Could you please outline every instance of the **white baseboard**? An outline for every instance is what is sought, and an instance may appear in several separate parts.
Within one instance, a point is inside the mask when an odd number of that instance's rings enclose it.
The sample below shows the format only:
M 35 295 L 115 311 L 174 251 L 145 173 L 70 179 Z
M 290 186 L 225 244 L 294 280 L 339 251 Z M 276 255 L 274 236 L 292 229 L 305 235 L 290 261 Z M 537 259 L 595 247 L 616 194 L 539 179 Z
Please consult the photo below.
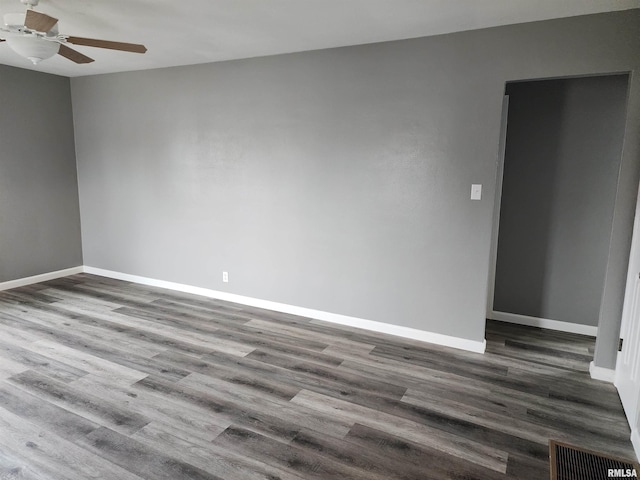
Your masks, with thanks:
M 637 461 L 638 460 L 640 460 L 640 433 L 637 429 L 633 428 L 632 431 L 630 439 L 635 453 Z
M 23 278 L 0 283 L 0 291 L 7 290 L 20 287 L 51 280 L 75 274 L 82 273 L 85 267 L 80 266 L 57 271 L 41 274 Z
M 592 379 L 604 381 L 608 382 L 613 383 L 615 379 L 615 370 L 613 369 L 605 368 L 596 366 L 592 360 L 589 365 L 589 369 L 590 375 Z
M 93 267 L 85 266 L 84 272 L 97 275 L 151 286 L 158 287 L 251 306 L 325 321 L 329 322 L 402 337 L 479 353 L 484 353 L 486 346 L 486 340 L 476 341 L 400 326 L 322 311 L 275 302 L 193 286 L 111 271 Z
M 504 312 L 492 311 L 490 317 L 491 319 L 511 323 L 548 329 L 591 336 L 596 337 L 598 328 L 595 326 L 591 326 L 560 321 L 516 314 Z

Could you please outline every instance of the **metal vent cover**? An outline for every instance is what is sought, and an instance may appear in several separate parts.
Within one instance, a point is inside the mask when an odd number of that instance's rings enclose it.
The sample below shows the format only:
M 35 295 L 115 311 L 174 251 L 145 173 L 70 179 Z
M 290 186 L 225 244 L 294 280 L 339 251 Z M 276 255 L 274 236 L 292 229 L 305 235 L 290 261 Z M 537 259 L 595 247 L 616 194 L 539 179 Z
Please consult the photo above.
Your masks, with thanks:
M 635 462 L 615 458 L 596 452 L 591 451 L 552 440 L 549 441 L 550 456 L 550 464 L 551 480 L 601 480 L 611 478 L 637 478 L 636 475 L 640 475 L 640 466 Z

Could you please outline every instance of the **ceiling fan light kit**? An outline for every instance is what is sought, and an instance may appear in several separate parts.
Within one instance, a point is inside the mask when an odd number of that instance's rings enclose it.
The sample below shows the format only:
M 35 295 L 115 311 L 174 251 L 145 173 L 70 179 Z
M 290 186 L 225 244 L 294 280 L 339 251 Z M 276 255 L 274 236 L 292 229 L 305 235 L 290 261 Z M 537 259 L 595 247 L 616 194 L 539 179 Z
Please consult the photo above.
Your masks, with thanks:
M 41 61 L 50 58 L 59 52 L 60 43 L 43 40 L 36 36 L 17 36 L 7 38 L 6 41 L 11 49 L 18 54 L 30 60 L 35 65 Z
M 10 48 L 19 55 L 30 60 L 34 65 L 58 54 L 76 63 L 80 64 L 93 62 L 93 59 L 67 46 L 67 44 L 74 44 L 99 48 L 138 53 L 145 53 L 147 48 L 143 45 L 100 40 L 58 34 L 58 19 L 36 11 L 32 9 L 39 4 L 39 0 L 20 0 L 20 2 L 28 7 L 27 13 L 8 13 L 3 16 L 4 27 L 0 27 L 0 42 L 5 41 Z

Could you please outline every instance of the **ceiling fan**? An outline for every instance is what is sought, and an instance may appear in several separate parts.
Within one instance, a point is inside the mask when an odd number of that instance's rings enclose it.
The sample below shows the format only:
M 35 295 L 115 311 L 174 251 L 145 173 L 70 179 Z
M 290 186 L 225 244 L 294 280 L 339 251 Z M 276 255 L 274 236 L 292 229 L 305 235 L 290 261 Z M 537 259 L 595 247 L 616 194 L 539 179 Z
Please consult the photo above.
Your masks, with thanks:
M 0 26 L 0 42 L 6 41 L 10 48 L 20 55 L 31 60 L 34 64 L 58 54 L 78 64 L 91 63 L 93 59 L 67 46 L 67 44 L 71 44 L 138 53 L 145 53 L 148 49 L 143 45 L 94 39 L 58 34 L 58 19 L 33 10 L 40 0 L 19 0 L 28 7 L 27 13 L 9 14 L 4 14 L 4 26 Z

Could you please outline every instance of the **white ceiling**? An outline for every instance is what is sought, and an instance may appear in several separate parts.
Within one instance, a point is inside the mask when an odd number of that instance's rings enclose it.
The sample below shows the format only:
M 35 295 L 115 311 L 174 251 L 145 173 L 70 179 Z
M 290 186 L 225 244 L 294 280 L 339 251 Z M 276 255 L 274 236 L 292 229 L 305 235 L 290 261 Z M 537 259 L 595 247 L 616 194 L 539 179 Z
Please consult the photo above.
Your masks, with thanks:
M 0 43 L 0 63 L 69 77 L 201 63 L 418 37 L 494 26 L 634 8 L 640 8 L 640 0 L 41 0 L 37 10 L 59 19 L 59 30 L 63 34 L 145 44 L 149 51 L 143 55 L 84 47 L 73 47 L 97 61 L 84 65 L 76 65 L 59 55 L 36 66 L 12 52 L 6 43 Z M 17 0 L 0 0 L 0 14 L 22 12 L 26 8 Z

